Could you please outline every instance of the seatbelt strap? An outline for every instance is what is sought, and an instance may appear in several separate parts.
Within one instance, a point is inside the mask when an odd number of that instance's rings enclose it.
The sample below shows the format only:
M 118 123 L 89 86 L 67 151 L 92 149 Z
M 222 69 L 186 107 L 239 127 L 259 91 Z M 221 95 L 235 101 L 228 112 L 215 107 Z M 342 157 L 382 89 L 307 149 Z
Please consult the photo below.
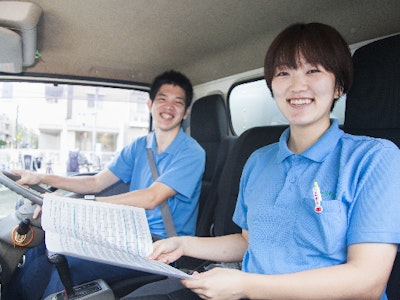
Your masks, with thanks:
M 159 205 L 161 212 L 165 228 L 167 235 L 167 237 L 170 237 L 177 236 L 176 230 L 173 221 L 172 217 L 171 212 L 168 205 L 168 200 L 167 200 L 165 201 L 164 201 Z M 154 133 L 152 132 L 147 135 L 147 142 L 146 149 L 150 167 L 152 174 L 153 180 L 155 181 L 158 177 L 159 176 L 155 163 L 152 150 L 151 151 L 151 146 L 149 142 L 152 134 Z

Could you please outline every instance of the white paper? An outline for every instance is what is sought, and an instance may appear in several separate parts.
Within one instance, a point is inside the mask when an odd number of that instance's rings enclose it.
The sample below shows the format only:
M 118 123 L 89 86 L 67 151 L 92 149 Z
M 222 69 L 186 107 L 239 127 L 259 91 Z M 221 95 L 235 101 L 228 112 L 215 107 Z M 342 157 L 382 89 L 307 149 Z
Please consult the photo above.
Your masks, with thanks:
M 45 241 L 47 249 L 52 252 L 119 266 L 172 277 L 183 278 L 189 278 L 189 275 L 169 265 L 145 258 L 152 252 L 152 240 L 144 209 L 128 206 L 58 196 L 53 194 L 45 194 L 42 209 L 42 226 L 45 231 Z

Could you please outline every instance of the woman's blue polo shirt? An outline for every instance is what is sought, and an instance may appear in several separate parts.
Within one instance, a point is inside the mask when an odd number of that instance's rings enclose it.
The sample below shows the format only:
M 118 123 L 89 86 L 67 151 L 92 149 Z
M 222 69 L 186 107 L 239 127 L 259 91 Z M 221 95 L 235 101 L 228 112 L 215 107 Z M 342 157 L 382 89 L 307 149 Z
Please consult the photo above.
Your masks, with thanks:
M 253 153 L 244 167 L 237 204 L 233 219 L 241 228 L 248 230 L 249 245 L 243 259 L 243 271 L 262 274 L 277 274 L 288 273 L 345 263 L 347 258 L 347 247 L 352 244 L 374 242 L 400 244 L 400 150 L 390 141 L 362 136 L 349 135 L 339 129 L 337 121 L 333 120 L 329 129 L 315 144 L 298 156 L 288 149 L 289 128 L 282 135 L 279 142 L 262 148 Z M 313 193 L 314 182 L 318 183 L 321 192 L 323 212 L 316 214 Z

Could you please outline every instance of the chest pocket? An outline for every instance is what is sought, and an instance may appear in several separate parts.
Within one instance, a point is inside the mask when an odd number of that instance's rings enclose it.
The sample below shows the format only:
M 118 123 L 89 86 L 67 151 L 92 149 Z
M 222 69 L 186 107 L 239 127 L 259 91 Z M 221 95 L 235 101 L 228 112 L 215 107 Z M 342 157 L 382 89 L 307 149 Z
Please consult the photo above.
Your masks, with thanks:
M 315 213 L 314 199 L 310 198 L 303 198 L 298 210 L 296 214 L 296 218 L 294 232 L 294 237 L 297 245 L 306 249 L 309 249 L 312 255 L 323 256 L 329 256 L 334 259 L 336 255 L 339 260 L 339 258 L 347 248 L 346 237 L 347 229 L 348 225 L 346 208 L 341 201 L 335 200 L 322 201 L 323 212 L 319 213 Z

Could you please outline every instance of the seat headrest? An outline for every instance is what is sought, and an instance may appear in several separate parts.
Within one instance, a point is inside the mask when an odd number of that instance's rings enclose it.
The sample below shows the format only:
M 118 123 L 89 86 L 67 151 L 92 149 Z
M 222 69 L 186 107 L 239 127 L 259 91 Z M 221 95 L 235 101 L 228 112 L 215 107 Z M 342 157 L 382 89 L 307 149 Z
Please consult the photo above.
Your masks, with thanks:
M 204 141 L 213 141 L 217 142 L 219 141 L 228 134 L 228 126 L 226 109 L 224 103 L 224 101 L 221 95 L 216 94 L 203 97 L 194 102 L 191 109 L 190 128 L 191 136 L 199 142 Z
M 354 74 L 354 80 L 351 88 L 347 95 L 345 119 L 344 127 L 347 129 L 387 129 L 400 128 L 400 34 L 370 43 L 356 50 L 353 56 Z

